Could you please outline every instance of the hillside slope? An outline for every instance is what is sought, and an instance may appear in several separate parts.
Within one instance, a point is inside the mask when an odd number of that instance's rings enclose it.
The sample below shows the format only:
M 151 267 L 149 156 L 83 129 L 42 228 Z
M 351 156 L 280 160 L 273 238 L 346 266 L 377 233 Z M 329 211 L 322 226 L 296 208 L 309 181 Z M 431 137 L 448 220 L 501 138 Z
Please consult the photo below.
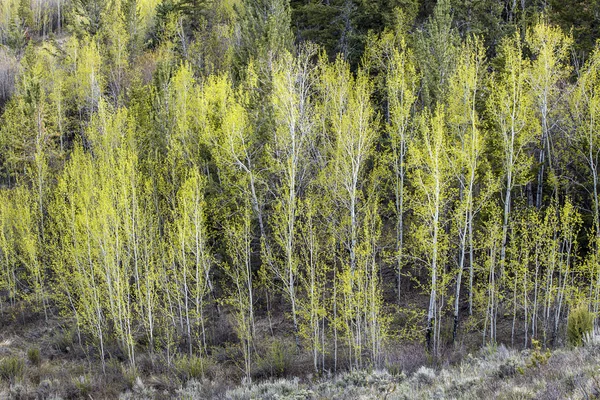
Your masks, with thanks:
M 459 348 L 440 367 L 434 367 L 426 357 L 421 344 L 399 348 L 382 370 L 358 370 L 318 377 L 298 368 L 284 371 L 279 379 L 256 379 L 251 383 L 244 382 L 235 366 L 227 362 L 216 363 L 206 358 L 203 375 L 198 364 L 185 359 L 176 359 L 173 369 L 153 359 L 148 354 L 140 355 L 137 369 L 130 369 L 111 348 L 112 358 L 107 362 L 106 373 L 102 372 L 100 362 L 94 362 L 88 357 L 89 348 L 81 347 L 77 342 L 77 332 L 65 325 L 58 319 L 50 319 L 47 324 L 40 316 L 21 314 L 19 319 L 0 327 L 0 399 L 128 399 L 132 400 L 169 399 L 228 399 L 235 400 L 268 399 L 499 399 L 591 399 L 600 397 L 600 336 L 595 336 L 582 347 L 542 351 L 538 344 L 533 350 L 509 349 L 503 345 L 485 347 L 471 354 L 462 354 Z M 298 362 L 280 359 L 282 364 Z M 289 357 L 283 350 L 280 357 Z
M 505 346 L 483 348 L 477 356 L 469 355 L 458 364 L 438 371 L 424 366 L 408 376 L 403 373 L 393 375 L 386 371 L 354 371 L 323 381 L 281 380 L 240 387 L 222 394 L 211 390 L 211 383 L 190 382 L 180 393 L 185 398 L 198 399 L 219 398 L 240 400 L 245 399 L 432 399 L 589 399 L 600 397 L 600 346 L 593 345 L 582 348 L 557 350 L 553 352 L 508 350 Z M 128 398 L 143 398 L 130 393 Z

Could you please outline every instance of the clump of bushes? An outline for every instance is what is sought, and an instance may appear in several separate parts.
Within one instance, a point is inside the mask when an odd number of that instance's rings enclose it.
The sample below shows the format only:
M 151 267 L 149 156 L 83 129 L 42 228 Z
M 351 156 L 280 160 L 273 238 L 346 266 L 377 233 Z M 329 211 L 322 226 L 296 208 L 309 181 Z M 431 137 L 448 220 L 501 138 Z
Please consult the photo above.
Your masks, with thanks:
M 43 399 L 47 399 L 51 397 L 50 396 L 53 390 L 53 385 L 52 381 L 48 379 L 45 379 L 39 383 L 37 390 L 37 398 Z
M 41 361 L 40 351 L 38 348 L 32 347 L 34 348 L 29 348 L 27 351 L 27 358 L 32 365 L 39 365 Z
M 436 373 L 433 369 L 423 366 L 417 370 L 413 376 L 414 381 L 420 386 L 425 385 L 431 385 L 436 377 Z
M 177 398 L 195 400 L 207 400 L 228 398 L 225 395 L 229 387 L 228 383 L 224 381 L 217 381 L 206 379 L 201 380 L 203 381 L 191 380 L 189 381 L 183 386 L 176 391 Z
M 579 307 L 571 311 L 568 318 L 567 325 L 567 338 L 569 343 L 574 346 L 579 346 L 583 344 L 584 337 L 593 331 L 594 314 L 584 307 Z
M 550 350 L 548 349 L 544 352 L 542 351 L 540 343 L 538 340 L 532 339 L 533 352 L 532 353 L 530 359 L 526 364 L 526 368 L 538 367 L 547 363 L 549 358 L 550 358 L 551 354 Z
M 88 398 L 92 391 L 93 387 L 90 377 L 87 375 L 80 375 L 80 376 L 72 380 L 74 386 L 76 390 L 77 396 L 80 398 Z
M 0 379 L 8 382 L 12 384 L 19 380 L 23 378 L 24 372 L 25 367 L 24 362 L 21 358 L 15 356 L 7 357 L 0 361 Z
M 56 335 L 53 339 L 53 347 L 62 353 L 67 353 L 71 352 L 74 346 L 73 345 L 74 341 L 73 340 L 73 332 L 68 329 L 60 329 Z
M 254 375 L 257 377 L 283 377 L 288 373 L 293 357 L 292 348 L 293 350 L 293 345 L 289 345 L 281 340 L 274 340 L 267 345 L 263 356 L 258 359 L 256 363 Z
M 180 358 L 175 361 L 175 369 L 178 377 L 181 381 L 186 382 L 190 380 L 199 380 L 204 377 L 208 367 L 210 367 L 213 363 L 211 359 L 207 358 L 203 358 L 196 356 L 185 356 Z
M 260 383 L 248 386 L 244 386 L 228 391 L 226 397 L 233 400 L 248 400 L 255 399 L 274 400 L 283 398 L 288 399 L 301 400 L 314 398 L 314 392 L 300 386 L 298 377 L 291 380 L 281 379 L 274 381 Z
M 141 378 L 137 377 L 133 385 L 132 386 L 132 390 L 122 394 L 119 396 L 119 400 L 147 400 L 155 398 L 156 394 L 156 390 L 153 388 L 145 385 Z M 192 399 L 191 395 L 189 398 Z
M 372 371 L 364 370 L 353 370 L 355 371 L 350 371 L 339 376 L 336 380 L 336 386 L 344 388 L 351 387 L 375 387 L 389 384 L 391 382 L 399 382 L 406 377 L 402 374 L 393 377 L 386 371 L 376 370 Z
M 499 365 L 497 370 L 495 371 L 495 375 L 500 379 L 506 379 L 512 377 L 517 373 L 519 366 L 517 359 L 513 358 L 509 358 Z

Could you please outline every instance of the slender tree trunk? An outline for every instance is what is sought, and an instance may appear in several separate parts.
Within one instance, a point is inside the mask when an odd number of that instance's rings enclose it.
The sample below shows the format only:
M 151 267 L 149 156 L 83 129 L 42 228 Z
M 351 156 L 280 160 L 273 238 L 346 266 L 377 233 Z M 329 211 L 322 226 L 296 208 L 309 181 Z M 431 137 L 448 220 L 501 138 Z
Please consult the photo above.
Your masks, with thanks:
M 404 211 L 404 167 L 405 146 L 406 146 L 404 139 L 401 139 L 400 144 L 399 154 L 396 155 L 395 165 L 396 173 L 396 183 L 395 187 L 396 203 L 396 227 L 397 241 L 396 245 L 397 257 L 397 287 L 398 303 L 401 304 L 402 265 L 403 267 L 404 231 L 403 217 Z
M 437 285 L 438 239 L 439 204 L 436 198 L 436 207 L 434 212 L 433 225 L 432 255 L 431 272 L 431 287 L 429 304 L 427 317 L 426 340 L 429 350 L 433 350 L 434 356 L 437 356 L 436 348 L 437 344 L 435 340 L 435 333 L 433 323 L 435 322 L 435 318 L 437 302 Z M 439 193 L 439 181 L 436 185 L 436 193 Z M 434 335 L 432 344 L 432 334 Z

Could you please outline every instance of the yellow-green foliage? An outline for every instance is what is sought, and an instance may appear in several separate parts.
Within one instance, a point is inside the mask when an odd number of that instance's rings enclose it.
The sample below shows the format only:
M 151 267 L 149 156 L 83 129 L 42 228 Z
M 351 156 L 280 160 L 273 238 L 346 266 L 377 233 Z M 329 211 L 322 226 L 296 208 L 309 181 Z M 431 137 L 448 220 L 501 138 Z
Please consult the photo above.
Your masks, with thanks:
M 38 348 L 32 347 L 27 350 L 27 358 L 31 364 L 35 365 L 39 365 L 41 361 L 40 349 Z
M 199 380 L 205 376 L 206 364 L 210 362 L 210 360 L 204 359 L 202 357 L 192 356 L 184 356 L 175 360 L 175 369 L 179 378 L 184 382 L 192 379 Z
M 367 43 L 354 42 L 355 35 L 339 35 L 346 54 L 331 58 L 315 45 L 287 49 L 288 18 L 297 2 L 269 0 L 266 8 L 240 1 L 142 0 L 0 0 L 0 45 L 11 70 L 20 72 L 0 106 L 0 315 L 14 315 L 21 304 L 33 318 L 43 309 L 74 322 L 72 328 L 90 359 L 123 358 L 134 372 L 140 351 L 185 371 L 185 379 L 201 378 L 208 354 L 231 353 L 248 380 L 267 364 L 271 374 L 284 374 L 295 351 L 298 360 L 311 359 L 315 374 L 344 367 L 381 367 L 391 341 L 428 341 L 437 356 L 447 336 L 458 342 L 466 331 L 483 330 L 482 343 L 506 340 L 500 318 L 512 321 L 511 339 L 527 346 L 537 337 L 544 346 L 564 340 L 567 307 L 582 302 L 595 314 L 600 307 L 600 242 L 599 171 L 600 51 L 589 56 L 589 64 L 570 67 L 571 38 L 543 20 L 486 48 L 487 38 L 455 35 L 447 1 L 442 1 L 420 40 L 403 25 L 370 35 Z M 575 309 L 569 318 L 568 339 L 577 345 L 589 327 L 591 316 Z M 367 50 L 361 64 L 353 53 L 364 44 Z M 293 337 L 295 346 L 284 347 L 278 335 Z
M 20 358 L 16 356 L 9 356 L 3 358 L 0 362 L 0 379 L 13 383 L 23 378 L 25 367 L 24 361 Z
M 525 367 L 530 368 L 538 368 L 544 365 L 546 365 L 551 355 L 551 353 L 549 349 L 542 351 L 540 342 L 538 340 L 532 339 L 532 345 L 533 349 L 530 358 L 525 362 Z M 524 369 L 522 367 L 518 367 L 519 372 L 524 373 Z
M 586 307 L 578 307 L 570 312 L 567 323 L 567 338 L 569 343 L 574 346 L 578 346 L 582 344 L 585 336 L 593 331 L 594 314 L 589 311 Z

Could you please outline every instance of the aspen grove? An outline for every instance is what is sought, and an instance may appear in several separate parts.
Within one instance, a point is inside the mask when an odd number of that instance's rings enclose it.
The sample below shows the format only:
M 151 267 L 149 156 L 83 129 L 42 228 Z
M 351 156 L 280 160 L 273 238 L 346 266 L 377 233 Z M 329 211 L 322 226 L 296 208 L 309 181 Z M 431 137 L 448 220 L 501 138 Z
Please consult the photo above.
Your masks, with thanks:
M 600 304 L 600 47 L 582 51 L 572 34 L 541 10 L 512 24 L 497 40 L 457 25 L 458 14 L 448 0 L 440 0 L 420 25 L 405 9 L 397 8 L 385 28 L 365 34 L 364 48 L 358 57 L 350 42 L 333 52 L 324 44 L 302 39 L 293 29 L 291 4 L 283 0 L 240 1 L 78 0 L 29 1 L 3 0 L 0 6 L 0 320 L 21 319 L 13 310 L 72 326 L 88 359 L 105 368 L 114 356 L 134 369 L 141 353 L 172 367 L 182 359 L 198 359 L 202 368 L 221 356 L 249 381 L 276 341 L 281 339 L 315 373 L 386 366 L 388 350 L 404 343 L 418 343 L 436 361 L 448 347 L 502 343 L 516 347 L 556 347 L 566 342 L 568 316 L 581 306 L 598 315 Z

